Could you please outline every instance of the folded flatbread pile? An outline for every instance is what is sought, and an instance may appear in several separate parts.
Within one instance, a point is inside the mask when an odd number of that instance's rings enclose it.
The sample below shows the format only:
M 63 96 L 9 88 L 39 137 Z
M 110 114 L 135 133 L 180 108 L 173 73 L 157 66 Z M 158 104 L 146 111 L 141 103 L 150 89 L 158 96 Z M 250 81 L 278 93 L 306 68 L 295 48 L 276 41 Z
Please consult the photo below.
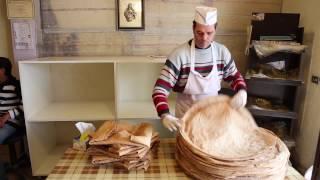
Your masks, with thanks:
M 288 164 L 290 154 L 284 143 L 270 131 L 258 127 L 250 113 L 245 108 L 233 109 L 230 105 L 230 98 L 227 96 L 216 96 L 197 103 L 188 110 L 182 119 L 183 123 L 178 136 L 177 135 L 176 159 L 186 174 L 197 179 L 241 179 L 252 180 L 256 179 L 263 180 L 284 180 Z
M 160 141 L 158 133 L 154 131 L 151 125 L 147 123 L 142 123 L 138 125 L 133 125 L 125 123 L 119 123 L 115 121 L 106 121 L 95 133 L 91 134 L 90 146 L 86 152 L 91 156 L 93 165 L 99 165 L 111 163 L 117 166 L 121 166 L 129 170 L 136 169 L 142 169 L 146 170 L 149 166 L 152 159 L 152 154 L 156 153 L 157 147 Z

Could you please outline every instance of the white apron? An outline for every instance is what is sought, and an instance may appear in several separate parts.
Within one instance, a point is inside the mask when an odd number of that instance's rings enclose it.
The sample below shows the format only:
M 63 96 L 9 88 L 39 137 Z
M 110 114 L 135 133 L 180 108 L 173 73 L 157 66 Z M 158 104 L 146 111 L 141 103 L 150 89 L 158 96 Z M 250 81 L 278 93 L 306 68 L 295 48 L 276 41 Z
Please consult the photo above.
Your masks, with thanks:
M 209 96 L 216 96 L 221 87 L 219 78 L 218 73 L 216 59 L 217 56 L 213 55 L 218 52 L 216 52 L 213 43 L 211 43 L 211 49 L 213 62 L 213 67 L 210 73 L 204 78 L 200 73 L 195 70 L 195 44 L 192 40 L 190 51 L 190 71 L 186 85 L 183 93 L 178 93 L 177 98 L 175 110 L 175 117 L 181 118 L 188 109 L 196 102 Z

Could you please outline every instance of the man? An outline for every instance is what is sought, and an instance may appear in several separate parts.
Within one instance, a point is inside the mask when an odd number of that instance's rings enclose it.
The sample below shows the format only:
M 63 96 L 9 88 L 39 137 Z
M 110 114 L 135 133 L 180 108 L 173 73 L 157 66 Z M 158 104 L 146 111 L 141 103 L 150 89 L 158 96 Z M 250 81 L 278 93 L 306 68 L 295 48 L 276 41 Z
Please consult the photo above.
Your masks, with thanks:
M 231 82 L 231 87 L 238 93 L 231 99 L 231 105 L 235 108 L 239 108 L 245 106 L 247 97 L 246 89 L 246 85 L 243 78 L 237 69 L 235 64 L 228 49 L 223 45 L 213 41 L 216 33 L 217 21 L 217 8 L 205 7 L 196 7 L 195 17 L 193 24 L 193 30 L 194 38 L 191 40 L 181 45 L 170 54 L 164 66 L 158 79 L 155 84 L 152 97 L 158 114 L 161 118 L 163 125 L 171 131 L 176 130 L 180 127 L 180 119 L 184 114 L 195 102 L 210 96 L 216 96 L 220 88 L 221 80 Z M 168 97 L 171 90 L 177 92 L 176 111 L 175 113 L 176 117 L 170 114 L 167 97 Z
M 19 81 L 12 76 L 11 72 L 12 66 L 10 60 L 4 57 L 0 57 L 0 144 L 2 144 L 8 137 L 16 132 L 18 128 L 22 127 L 24 123 L 23 120 L 22 100 L 21 96 L 20 87 Z

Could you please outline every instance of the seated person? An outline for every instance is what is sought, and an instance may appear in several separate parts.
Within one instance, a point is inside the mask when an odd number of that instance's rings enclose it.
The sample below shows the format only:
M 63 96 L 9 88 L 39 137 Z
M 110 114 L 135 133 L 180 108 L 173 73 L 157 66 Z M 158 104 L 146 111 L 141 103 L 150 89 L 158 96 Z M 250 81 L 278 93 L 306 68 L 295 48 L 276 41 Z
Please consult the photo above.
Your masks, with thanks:
M 7 138 L 13 134 L 18 130 L 24 126 L 24 119 L 22 102 L 20 86 L 20 83 L 11 73 L 12 66 L 10 61 L 8 58 L 0 57 L 0 144 L 2 144 Z

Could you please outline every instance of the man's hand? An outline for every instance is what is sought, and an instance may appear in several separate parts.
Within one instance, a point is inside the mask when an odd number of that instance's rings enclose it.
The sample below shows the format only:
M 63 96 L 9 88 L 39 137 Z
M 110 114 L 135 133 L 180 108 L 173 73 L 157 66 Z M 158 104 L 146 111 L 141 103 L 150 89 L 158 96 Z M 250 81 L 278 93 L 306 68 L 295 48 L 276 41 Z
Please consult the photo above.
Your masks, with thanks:
M 231 108 L 238 109 L 245 106 L 247 102 L 247 93 L 246 91 L 242 89 L 243 90 L 239 90 L 232 98 L 230 102 L 230 105 L 233 107 Z
M 10 115 L 8 112 L 6 113 L 1 116 L 0 117 L 0 128 L 2 128 L 6 122 L 10 119 Z
M 173 131 L 177 131 L 181 126 L 181 120 L 169 114 L 163 114 L 161 117 L 162 122 L 164 126 L 172 132 Z
M 2 128 L 3 127 L 5 123 L 0 119 L 0 128 Z

